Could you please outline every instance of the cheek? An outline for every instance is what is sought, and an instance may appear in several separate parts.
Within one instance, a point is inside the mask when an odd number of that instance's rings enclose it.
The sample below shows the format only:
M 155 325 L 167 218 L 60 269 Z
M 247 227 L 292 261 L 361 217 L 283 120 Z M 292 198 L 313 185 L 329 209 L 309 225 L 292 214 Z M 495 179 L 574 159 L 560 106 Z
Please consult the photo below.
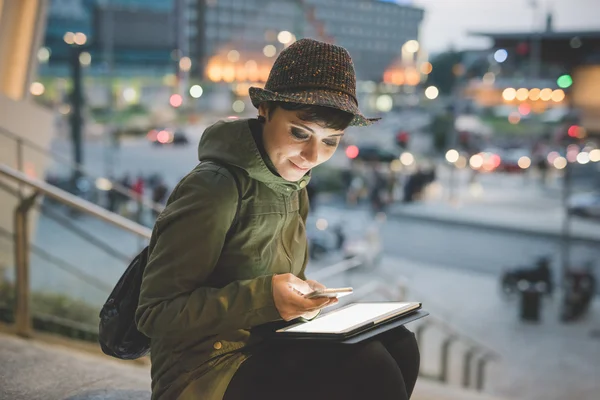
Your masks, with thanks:
M 323 146 L 320 150 L 319 148 L 318 164 L 324 163 L 325 162 L 329 160 L 334 154 L 338 146 L 334 147 L 328 146 Z

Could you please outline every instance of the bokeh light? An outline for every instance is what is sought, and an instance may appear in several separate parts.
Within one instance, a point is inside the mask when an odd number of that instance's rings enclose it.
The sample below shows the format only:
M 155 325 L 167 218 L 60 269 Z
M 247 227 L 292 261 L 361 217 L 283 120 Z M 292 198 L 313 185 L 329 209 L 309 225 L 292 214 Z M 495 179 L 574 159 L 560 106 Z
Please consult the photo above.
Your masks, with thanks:
M 502 63 L 507 60 L 508 56 L 508 52 L 504 49 L 498 49 L 494 54 L 494 60 L 499 63 Z
M 428 99 L 432 100 L 437 98 L 439 94 L 439 91 L 437 87 L 433 86 L 429 86 L 425 91 L 425 95 Z
M 293 39 L 293 35 L 288 31 L 282 31 L 277 35 L 277 39 L 280 43 L 285 44 L 289 44 Z
M 516 89 L 512 88 L 505 88 L 502 94 L 503 99 L 507 101 L 511 101 L 515 99 L 516 97 Z
M 531 160 L 530 158 L 526 156 L 521 156 L 523 157 L 520 157 L 517 163 L 520 168 L 522 169 L 526 169 L 530 167 L 531 165 Z
M 194 85 L 190 88 L 189 92 L 191 97 L 195 98 L 199 98 L 202 96 L 203 92 L 203 88 L 199 85 Z
M 181 106 L 183 102 L 182 96 L 178 94 L 174 94 L 170 96 L 170 98 L 169 102 L 171 106 L 176 108 Z
M 565 98 L 565 93 L 563 90 L 559 89 L 553 91 L 551 97 L 552 101 L 556 102 L 560 102 L 564 100 Z
M 594 149 L 590 151 L 589 156 L 591 162 L 600 162 L 600 149 Z
M 454 149 L 451 149 L 447 151 L 445 156 L 446 160 L 450 163 L 454 163 L 458 161 L 459 157 L 460 156 L 458 151 Z
M 345 152 L 347 157 L 351 159 L 355 159 L 358 155 L 359 153 L 359 149 L 358 147 L 354 145 L 351 145 L 347 147 Z
M 546 88 L 544 89 L 542 89 L 540 93 L 540 99 L 544 101 L 548 101 L 551 99 L 552 95 L 552 89 Z
M 516 99 L 520 101 L 526 101 L 529 95 L 529 90 L 525 88 L 521 88 L 516 91 Z
M 520 114 L 524 116 L 529 115 L 531 111 L 531 107 L 530 105 L 526 103 L 523 103 L 519 105 L 518 110 Z
M 560 88 L 565 89 L 571 86 L 573 83 L 572 77 L 569 75 L 566 74 L 561 76 L 557 79 L 557 84 Z
M 240 53 L 236 50 L 230 50 L 227 55 L 228 62 L 229 61 L 234 63 L 240 60 Z
M 79 62 L 80 62 L 82 66 L 88 66 L 91 64 L 92 58 L 90 53 L 88 52 L 81 52 L 79 56 Z
M 560 156 L 554 160 L 553 165 L 555 168 L 560 170 L 565 168 L 567 165 L 567 161 L 564 157 Z
M 427 75 L 431 73 L 433 68 L 431 63 L 429 62 L 423 62 L 425 63 L 421 64 L 420 70 L 423 74 Z
M 393 107 L 393 100 L 391 96 L 389 95 L 381 95 L 377 98 L 376 103 L 376 109 L 382 112 L 389 112 Z
M 529 90 L 529 96 L 528 96 L 531 101 L 535 101 L 539 100 L 541 90 L 538 88 L 531 88 L 533 89 Z
M 265 56 L 270 58 L 275 56 L 277 52 L 277 50 L 275 46 L 273 45 L 266 45 L 263 49 L 263 53 Z
M 48 61 L 51 53 L 49 48 L 45 47 L 41 47 L 38 51 L 37 53 L 37 57 L 39 62 L 44 63 Z
M 582 151 L 577 155 L 576 160 L 579 164 L 586 164 L 590 162 L 589 152 L 584 152 Z
M 233 102 L 232 107 L 233 111 L 237 112 L 238 113 L 242 113 L 245 109 L 245 103 L 241 100 L 237 100 Z
M 419 51 L 420 46 L 417 40 L 410 40 L 406 42 L 403 47 L 406 52 L 411 53 L 415 53 L 418 51 Z
M 186 56 L 184 57 L 182 57 L 179 61 L 179 67 L 182 71 L 186 72 L 190 70 L 192 66 L 192 62 L 190 58 Z
M 327 229 L 328 227 L 328 222 L 327 220 L 323 218 L 319 218 L 316 222 L 316 228 L 319 230 L 323 231 Z
M 413 164 L 415 160 L 413 155 L 409 152 L 403 152 L 400 157 L 400 159 L 401 163 L 405 166 L 409 166 Z
M 35 96 L 39 96 L 41 95 L 45 92 L 45 88 L 43 84 L 39 82 L 32 82 L 30 86 L 30 93 Z
M 483 158 L 480 154 L 476 154 L 472 156 L 471 156 L 469 160 L 469 165 L 474 169 L 478 169 L 482 167 L 484 162 Z

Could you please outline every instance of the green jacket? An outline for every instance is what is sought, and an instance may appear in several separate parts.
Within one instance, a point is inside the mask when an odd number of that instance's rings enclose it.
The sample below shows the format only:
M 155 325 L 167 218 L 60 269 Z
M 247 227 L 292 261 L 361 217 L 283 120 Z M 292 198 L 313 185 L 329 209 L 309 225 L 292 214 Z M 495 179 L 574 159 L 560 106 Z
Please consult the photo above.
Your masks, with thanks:
M 308 175 L 298 182 L 288 182 L 271 171 L 269 158 L 261 156 L 261 149 L 253 137 L 249 127 L 249 119 L 227 122 L 220 122 L 208 128 L 203 134 L 198 151 L 200 161 L 212 159 L 215 163 L 201 163 L 176 186 L 168 201 L 166 208 L 157 219 L 149 246 L 150 255 L 143 279 L 136 317 L 138 329 L 151 338 L 152 382 L 153 399 L 221 399 L 234 373 L 248 356 L 241 350 L 261 341 L 261 337 L 249 328 L 281 319 L 274 303 L 272 292 L 272 278 L 273 274 L 290 272 L 303 279 L 308 257 L 305 224 L 308 208 L 308 197 L 304 188 L 310 179 Z M 242 197 L 238 219 L 227 241 L 225 237 L 234 219 L 238 200 L 238 189 L 230 171 L 216 164 L 228 164 L 240 180 Z

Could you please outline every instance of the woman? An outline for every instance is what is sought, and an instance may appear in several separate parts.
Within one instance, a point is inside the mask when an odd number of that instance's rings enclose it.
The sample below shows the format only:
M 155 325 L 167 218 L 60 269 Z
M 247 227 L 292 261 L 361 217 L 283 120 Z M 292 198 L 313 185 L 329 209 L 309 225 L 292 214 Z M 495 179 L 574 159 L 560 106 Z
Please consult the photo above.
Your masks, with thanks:
M 407 399 L 410 395 L 417 377 L 419 361 L 414 335 L 403 328 L 371 342 L 349 347 L 275 344 L 265 339 L 260 329 L 273 322 L 315 317 L 321 309 L 337 302 L 329 299 L 306 300 L 301 294 L 323 286 L 306 278 L 304 272 L 308 260 L 305 228 L 308 206 L 306 187 L 312 168 L 328 160 L 333 154 L 348 125 L 368 125 L 373 121 L 361 116 L 356 100 L 354 67 L 346 49 L 304 38 L 285 49 L 276 61 L 264 89 L 251 88 L 250 97 L 260 114 L 257 119 L 220 122 L 205 130 L 199 146 L 199 165 L 177 185 L 155 225 L 149 248 L 150 254 L 143 280 L 136 319 L 139 330 L 151 338 L 153 399 L 234 399 L 347 398 Z

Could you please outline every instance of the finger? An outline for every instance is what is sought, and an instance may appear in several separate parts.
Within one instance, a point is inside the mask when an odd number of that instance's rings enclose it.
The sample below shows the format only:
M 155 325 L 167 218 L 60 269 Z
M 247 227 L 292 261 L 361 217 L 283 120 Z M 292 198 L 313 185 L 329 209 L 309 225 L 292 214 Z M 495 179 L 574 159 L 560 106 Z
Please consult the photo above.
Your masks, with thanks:
M 316 297 L 318 298 L 309 299 L 303 298 L 305 307 L 313 307 L 311 308 L 317 307 L 321 307 L 329 303 L 331 299 L 332 298 L 324 297 Z
M 314 280 L 308 280 L 306 281 L 313 290 L 322 290 L 326 289 L 326 286 Z

